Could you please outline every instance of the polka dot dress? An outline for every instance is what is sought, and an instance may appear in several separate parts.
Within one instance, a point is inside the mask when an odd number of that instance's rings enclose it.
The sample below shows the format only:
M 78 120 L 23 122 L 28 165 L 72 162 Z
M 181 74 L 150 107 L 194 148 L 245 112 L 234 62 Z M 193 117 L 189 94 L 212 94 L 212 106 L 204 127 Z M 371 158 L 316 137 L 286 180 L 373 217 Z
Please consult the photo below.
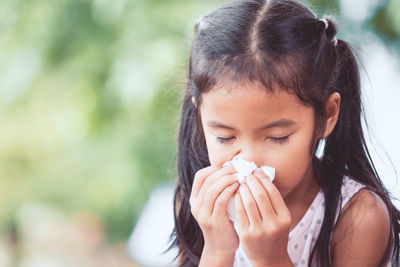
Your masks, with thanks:
M 325 201 L 322 189 L 320 189 L 309 208 L 296 226 L 292 230 L 289 234 L 288 249 L 288 253 L 295 267 L 298 266 L 308 266 L 308 260 L 321 228 L 325 209 Z M 341 190 L 342 196 L 342 201 L 341 210 L 352 196 L 365 186 L 345 176 Z M 234 267 L 243 267 L 252 266 L 249 260 L 245 254 L 240 244 L 239 247 L 235 254 L 234 263 Z M 336 215 L 335 223 L 339 214 L 339 210 Z

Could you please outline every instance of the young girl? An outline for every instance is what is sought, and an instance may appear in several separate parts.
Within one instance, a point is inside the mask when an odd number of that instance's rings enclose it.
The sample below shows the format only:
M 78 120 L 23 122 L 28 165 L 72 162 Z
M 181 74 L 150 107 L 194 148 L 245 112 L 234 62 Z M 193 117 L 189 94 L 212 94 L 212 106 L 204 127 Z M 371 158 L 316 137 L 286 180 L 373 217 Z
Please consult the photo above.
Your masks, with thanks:
M 197 22 L 190 57 L 188 79 L 183 103 L 179 133 L 178 166 L 179 180 L 175 195 L 175 213 L 174 244 L 179 247 L 179 266 L 389 266 L 392 259 L 398 267 L 399 249 L 400 213 L 393 204 L 377 173 L 366 146 L 361 124 L 361 108 L 359 72 L 355 58 L 348 43 L 335 37 L 336 27 L 332 20 L 318 18 L 301 4 L 291 0 L 243 0 L 226 4 Z M 246 183 L 238 184 L 235 174 L 236 168 L 223 164 L 233 159 L 243 159 L 254 163 L 258 166 L 273 166 L 276 173 L 273 182 L 258 168 L 246 178 Z M 226 211 L 227 204 L 233 196 L 235 202 L 237 222 L 235 228 Z M 322 156 L 316 157 L 317 148 L 324 143 Z

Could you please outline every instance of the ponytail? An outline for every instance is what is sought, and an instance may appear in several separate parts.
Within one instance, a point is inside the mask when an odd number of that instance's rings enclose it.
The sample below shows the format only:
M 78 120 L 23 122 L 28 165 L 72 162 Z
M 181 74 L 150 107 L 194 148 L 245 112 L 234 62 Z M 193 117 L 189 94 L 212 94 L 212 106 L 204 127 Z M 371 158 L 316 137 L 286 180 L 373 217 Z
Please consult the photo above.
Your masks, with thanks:
M 382 265 L 390 259 L 391 254 L 395 255 L 397 264 L 399 260 L 399 238 L 398 234 L 400 229 L 399 221 L 400 217 L 400 213 L 393 205 L 390 200 L 389 193 L 384 187 L 373 163 L 363 135 L 361 120 L 361 115 L 364 117 L 365 125 L 368 125 L 365 118 L 365 114 L 362 108 L 359 72 L 357 65 L 356 59 L 349 44 L 343 40 L 339 40 L 336 47 L 338 58 L 337 72 L 334 76 L 334 84 L 331 94 L 335 91 L 339 92 L 341 96 L 341 101 L 339 115 L 336 126 L 330 135 L 326 139 L 324 154 L 320 163 L 313 162 L 314 168 L 320 169 L 316 172 L 316 178 L 320 185 L 324 193 L 325 199 L 325 215 L 321 228 L 321 232 L 318 238 L 310 256 L 309 266 L 311 266 L 313 255 L 317 255 L 318 266 L 332 266 L 330 251 L 331 234 L 335 225 L 336 214 L 342 205 L 341 192 L 340 192 L 343 179 L 343 175 L 351 176 L 352 179 L 361 183 L 381 197 L 388 208 L 392 224 L 389 242 L 385 251 L 381 264 Z M 389 245 L 394 241 L 394 246 Z M 395 233 L 393 241 L 393 232 Z

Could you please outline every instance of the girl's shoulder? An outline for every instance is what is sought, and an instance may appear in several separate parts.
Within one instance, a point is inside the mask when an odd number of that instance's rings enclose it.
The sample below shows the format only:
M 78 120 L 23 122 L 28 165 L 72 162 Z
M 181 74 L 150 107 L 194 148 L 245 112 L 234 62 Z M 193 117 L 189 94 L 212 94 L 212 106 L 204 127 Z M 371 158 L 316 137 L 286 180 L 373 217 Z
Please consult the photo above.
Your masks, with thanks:
M 342 201 L 343 205 L 333 230 L 331 246 L 332 257 L 334 261 L 334 266 L 377 266 L 381 260 L 387 246 L 389 239 L 391 225 L 389 212 L 387 207 L 381 198 L 371 190 L 361 184 L 346 176 L 342 188 Z
M 357 211 L 359 212 L 366 211 L 372 209 L 376 209 L 387 212 L 388 217 L 389 213 L 387 207 L 381 197 L 380 197 L 374 192 L 366 186 L 349 176 L 345 176 L 343 182 L 341 190 L 342 195 L 342 199 L 340 215 L 337 220 L 337 224 L 340 221 L 341 217 L 352 214 Z

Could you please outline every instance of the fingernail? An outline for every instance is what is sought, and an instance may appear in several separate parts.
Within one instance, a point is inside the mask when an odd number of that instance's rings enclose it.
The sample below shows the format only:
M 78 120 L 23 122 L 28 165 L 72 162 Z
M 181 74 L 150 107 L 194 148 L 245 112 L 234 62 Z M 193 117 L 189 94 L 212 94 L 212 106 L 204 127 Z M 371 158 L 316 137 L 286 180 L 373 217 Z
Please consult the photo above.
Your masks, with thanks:
M 255 168 L 254 174 L 259 175 L 260 175 L 264 172 L 259 168 L 257 168 L 256 170 Z
M 228 161 L 224 163 L 223 162 L 222 167 L 226 167 L 232 164 Z
M 229 169 L 234 168 L 233 164 L 227 164 L 223 165 L 223 167 Z
M 241 184 L 238 189 L 239 189 L 240 193 L 241 192 L 244 190 L 244 186 L 245 185 Z

